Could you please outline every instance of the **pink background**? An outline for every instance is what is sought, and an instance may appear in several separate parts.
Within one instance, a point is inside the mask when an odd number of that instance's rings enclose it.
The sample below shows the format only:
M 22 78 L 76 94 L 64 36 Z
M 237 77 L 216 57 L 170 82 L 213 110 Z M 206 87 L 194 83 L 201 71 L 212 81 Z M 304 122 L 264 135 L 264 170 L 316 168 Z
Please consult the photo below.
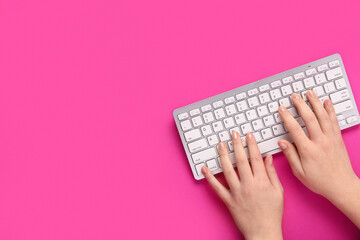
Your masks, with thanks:
M 240 235 L 224 206 L 204 181 L 194 181 L 172 117 L 172 110 L 185 105 L 338 52 L 342 55 L 355 96 L 360 103 L 360 69 L 359 65 L 360 49 L 360 1 L 207 1 L 175 1 L 161 0 L 143 1 L 87 0 L 47 1 L 1 0 L 0 8 L 0 239 L 229 239 L 239 239 Z M 275 164 L 285 190 L 285 203 L 283 230 L 286 239 L 360 239 L 360 233 L 352 223 L 327 201 L 309 191 L 293 177 L 284 155 L 278 153 L 275 157 Z M 359 128 L 355 127 L 343 133 L 355 171 L 360 175 L 360 149 L 358 144 Z

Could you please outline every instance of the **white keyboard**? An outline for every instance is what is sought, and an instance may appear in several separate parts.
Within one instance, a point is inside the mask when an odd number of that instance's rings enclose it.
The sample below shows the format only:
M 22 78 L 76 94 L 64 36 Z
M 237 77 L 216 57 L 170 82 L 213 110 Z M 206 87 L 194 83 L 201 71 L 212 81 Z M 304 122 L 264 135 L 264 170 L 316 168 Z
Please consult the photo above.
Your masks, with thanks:
M 322 102 L 329 97 L 334 105 L 341 130 L 359 124 L 359 114 L 340 54 L 335 54 L 287 71 L 203 100 L 174 110 L 173 115 L 190 165 L 194 176 L 198 180 L 204 178 L 201 172 L 201 167 L 205 165 L 215 174 L 222 172 L 217 146 L 220 141 L 226 142 L 230 153 L 230 158 L 235 168 L 235 162 L 231 137 L 233 131 L 239 131 L 247 154 L 245 134 L 249 132 L 253 133 L 258 143 L 259 149 L 263 156 L 273 154 L 281 151 L 277 143 L 280 139 L 292 140 L 277 112 L 279 105 L 285 106 L 306 132 L 305 126 L 290 98 L 291 94 L 295 92 L 300 94 L 306 102 L 306 91 L 311 89 L 315 92 Z

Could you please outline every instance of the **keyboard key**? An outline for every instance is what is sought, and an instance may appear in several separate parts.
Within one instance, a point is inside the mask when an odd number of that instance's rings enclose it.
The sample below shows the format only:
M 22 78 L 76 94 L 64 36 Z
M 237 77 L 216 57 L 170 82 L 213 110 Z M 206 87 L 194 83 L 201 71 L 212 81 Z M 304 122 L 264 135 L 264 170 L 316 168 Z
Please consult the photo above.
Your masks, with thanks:
M 315 86 L 315 82 L 313 77 L 308 77 L 310 78 L 307 78 L 303 80 L 304 82 L 305 88 L 310 88 L 314 86 Z
M 327 64 L 324 64 L 319 66 L 318 65 L 317 70 L 320 72 L 325 71 L 329 69 Z
M 202 112 L 210 111 L 211 109 L 211 105 L 209 104 L 207 105 L 206 105 L 202 107 L 201 108 Z
M 294 79 L 297 80 L 301 79 L 305 77 L 305 74 L 303 72 L 299 72 L 301 73 L 298 73 L 294 75 Z
M 237 93 L 236 98 L 237 100 L 241 100 L 246 98 L 246 93 L 244 92 L 242 92 L 238 94 Z
M 299 115 L 295 107 L 291 107 L 293 108 L 289 108 L 288 110 L 293 117 L 295 117 Z
M 196 129 L 189 131 L 185 133 L 184 134 L 186 141 L 189 142 L 197 139 L 201 137 L 201 134 L 199 129 Z
M 281 93 L 279 89 L 275 89 L 275 90 L 270 91 L 270 95 L 272 100 L 274 100 L 278 99 L 282 97 Z
M 207 114 L 206 112 L 203 116 L 205 123 L 209 123 L 214 121 L 215 120 L 212 112 L 208 112 Z
M 275 136 L 277 136 L 285 133 L 285 131 L 282 124 L 277 124 L 279 125 L 274 125 L 272 128 L 273 131 Z
M 213 107 L 216 108 L 222 107 L 224 105 L 222 101 L 220 100 L 221 101 L 217 101 L 213 103 Z
M 346 87 L 346 83 L 344 79 L 345 78 L 343 78 L 336 80 L 335 83 L 337 89 L 341 89 L 345 87 Z
M 234 104 L 233 104 L 226 106 L 225 109 L 228 116 L 230 116 L 236 113 L 236 108 Z
M 286 108 L 290 107 L 291 105 L 289 98 L 284 98 L 279 100 L 279 104 L 285 107 Z
M 190 121 L 188 120 L 186 120 L 180 123 L 180 124 L 183 131 L 186 131 L 192 128 L 191 125 Z
M 219 134 L 220 141 L 224 142 L 230 140 L 230 137 L 228 131 L 224 131 L 220 133 Z
M 232 134 L 234 132 L 239 132 L 237 133 L 241 134 L 240 129 L 239 127 L 235 127 L 235 128 L 230 129 L 230 134 Z
M 270 88 L 269 84 L 266 84 L 259 87 L 260 92 L 264 92 L 270 89 Z
M 235 98 L 232 96 L 224 99 L 225 104 L 229 104 L 235 102 Z
M 324 73 L 319 74 L 315 75 L 315 79 L 317 85 L 318 83 L 318 85 L 323 83 L 327 81 Z
M 214 158 L 218 156 L 217 155 L 215 148 L 210 148 L 203 151 L 193 154 L 192 155 L 192 159 L 195 164 L 203 162 Z
M 205 149 L 208 146 L 206 141 L 205 139 L 202 139 L 198 140 L 194 142 L 188 144 L 189 151 L 192 153 Z
M 180 121 L 188 118 L 188 113 L 186 112 L 181 114 L 180 115 L 179 113 L 178 118 Z
M 241 101 L 236 103 L 239 113 L 240 112 L 247 110 L 248 108 L 247 104 L 245 100 Z
M 248 91 L 248 96 L 252 96 L 258 94 L 258 90 L 259 89 L 255 88 Z
M 282 81 L 279 80 L 275 81 L 270 84 L 272 88 L 275 88 L 281 86 L 281 82 Z
M 266 128 L 262 130 L 261 129 L 262 138 L 265 140 L 269 139 L 273 136 L 272 132 L 270 128 Z
M 206 164 L 202 163 L 201 163 L 196 165 L 195 166 L 196 171 L 198 175 L 199 176 L 203 176 L 202 172 L 201 171 L 202 167 Z
M 212 135 L 207 138 L 207 139 L 210 146 L 214 146 L 218 144 L 219 142 L 219 141 L 216 135 Z
M 290 85 L 286 85 L 286 86 L 281 87 L 281 91 L 283 96 L 285 96 L 289 95 L 293 92 L 291 87 Z
M 293 81 L 293 80 L 292 76 L 287 77 L 282 79 L 283 84 L 287 84 Z
M 203 135 L 205 136 L 209 135 L 213 132 L 210 126 L 211 125 L 204 125 L 206 126 L 202 126 L 201 129 Z
M 279 106 L 278 102 L 271 102 L 273 103 L 269 103 L 268 106 L 269 109 L 271 113 L 279 111 L 278 110 Z
M 269 93 L 264 93 L 259 95 L 260 103 L 263 104 L 269 102 L 270 102 L 270 97 Z
M 223 130 L 223 128 L 224 130 L 223 125 L 221 121 L 219 121 L 212 124 L 212 125 L 215 132 L 218 132 Z
M 318 97 L 320 97 L 324 95 L 325 94 L 324 90 L 322 86 L 318 86 L 318 87 L 313 88 L 313 90 Z
M 235 120 L 237 125 L 239 125 L 245 122 L 246 122 L 245 114 L 244 113 L 240 113 L 240 114 L 235 115 Z
M 341 114 L 337 116 L 337 120 L 339 121 L 344 120 L 344 116 Z
M 264 127 L 263 123 L 261 119 L 256 119 L 258 120 L 254 120 L 252 123 L 252 124 L 254 131 L 257 131 L 263 128 L 264 128 Z
M 219 108 L 221 109 L 218 109 L 214 111 L 215 117 L 217 120 L 218 120 L 225 117 L 226 116 L 223 108 Z
M 274 115 L 275 121 L 276 123 L 280 123 L 281 121 L 281 119 L 279 113 L 275 113 Z
M 190 111 L 190 116 L 195 116 L 200 114 L 200 110 L 201 109 L 197 108 Z
M 296 81 L 298 82 L 294 82 L 292 85 L 293 88 L 295 92 L 299 92 L 303 90 L 304 90 L 304 86 L 302 81 Z
M 231 117 L 224 119 L 224 122 L 225 128 L 229 128 L 235 126 L 234 119 Z
M 329 99 L 329 96 L 325 95 L 327 96 L 321 97 L 319 100 L 321 101 L 322 105 L 326 99 Z
M 347 101 L 339 103 L 334 105 L 335 113 L 338 114 L 348 110 L 351 110 L 353 107 L 351 100 L 347 100 Z
M 357 116 L 350 116 L 352 117 L 348 117 L 346 120 L 347 123 L 349 124 L 357 121 Z
M 304 91 L 300 93 L 302 94 L 301 95 L 304 101 L 308 101 L 307 97 L 306 96 L 306 92 L 308 91 Z
M 338 92 L 336 92 L 332 94 L 330 94 L 330 100 L 331 98 L 332 103 L 337 103 L 347 99 L 350 97 L 348 89 L 343 89 L 345 90 L 342 90 Z
M 264 116 L 263 120 L 265 124 L 266 127 L 270 126 L 274 124 L 275 124 L 274 116 L 273 115 L 269 115 L 265 117 Z
M 245 135 L 250 132 L 252 132 L 252 128 L 250 124 L 251 123 L 246 123 L 240 126 L 240 127 L 242 131 L 243 135 Z
M 260 104 L 258 99 L 256 96 L 248 99 L 248 103 L 251 109 L 252 108 L 258 106 Z
M 233 145 L 232 141 L 230 141 L 226 144 L 228 144 L 229 151 L 232 152 L 234 151 L 233 146 Z
M 326 72 L 326 75 L 328 80 L 332 80 L 339 77 L 343 76 L 343 75 L 342 71 L 340 67 L 333 69 Z
M 305 72 L 307 76 L 309 76 L 317 73 L 316 69 L 315 68 L 311 68 L 311 69 L 306 70 L 306 72 Z
M 192 118 L 192 122 L 194 127 L 197 127 L 202 125 L 203 123 L 202 118 L 201 120 L 201 116 L 197 116 L 197 117 Z
M 218 169 L 218 167 L 217 163 L 215 159 L 212 159 L 208 161 L 207 160 L 206 164 L 210 171 L 214 171 Z
M 259 117 L 261 117 L 267 115 L 269 113 L 268 109 L 266 105 L 262 106 L 261 106 L 257 108 L 257 112 Z
M 255 109 L 250 109 L 252 110 L 246 111 L 246 116 L 249 121 L 253 120 L 253 119 L 257 118 L 257 115 Z
M 329 83 L 324 84 L 325 93 L 327 93 L 327 94 L 332 92 L 336 91 L 336 90 L 335 86 L 333 82 L 329 82 Z
M 339 60 L 337 60 L 329 62 L 330 69 L 331 68 L 341 65 L 340 64 Z
M 299 124 L 301 127 L 305 126 L 305 124 L 302 118 L 300 117 L 298 117 L 294 119 L 299 123 Z
M 262 140 L 261 136 L 259 132 L 254 132 L 253 134 L 257 143 L 261 142 Z

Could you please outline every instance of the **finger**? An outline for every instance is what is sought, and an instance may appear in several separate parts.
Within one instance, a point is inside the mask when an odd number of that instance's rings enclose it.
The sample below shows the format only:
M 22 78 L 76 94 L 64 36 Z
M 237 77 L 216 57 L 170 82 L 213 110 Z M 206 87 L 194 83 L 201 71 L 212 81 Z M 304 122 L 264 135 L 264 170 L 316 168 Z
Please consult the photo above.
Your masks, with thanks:
M 224 142 L 220 142 L 218 145 L 219 152 L 221 164 L 222 166 L 223 172 L 225 176 L 227 182 L 231 190 L 232 189 L 233 190 L 239 187 L 240 183 L 239 179 L 234 169 L 230 159 L 229 156 L 227 148 Z
M 339 125 L 335 111 L 334 107 L 330 99 L 328 99 L 324 101 L 324 105 L 325 109 L 327 112 L 329 116 L 330 121 L 333 129 L 336 134 L 341 134 L 340 126 Z
M 257 176 L 262 177 L 266 176 L 265 168 L 264 165 L 262 157 L 257 144 L 254 136 L 252 133 L 248 133 L 246 136 L 247 143 L 249 154 L 251 165 L 252 170 L 254 177 Z
M 237 167 L 240 177 L 240 182 L 245 182 L 253 177 L 249 163 L 248 159 L 243 146 L 239 133 L 234 131 L 232 134 L 232 139 L 234 150 L 235 158 Z
M 228 190 L 220 183 L 206 166 L 203 166 L 201 170 L 203 174 L 207 181 L 219 197 L 226 203 L 230 198 L 230 194 Z
M 273 164 L 273 157 L 270 155 L 265 158 L 265 165 L 266 171 L 270 181 L 274 187 L 281 189 L 283 192 L 283 188 L 281 183 L 278 177 L 277 173 Z
M 285 140 L 280 140 L 278 143 L 278 144 L 286 157 L 294 174 L 297 178 L 300 178 L 304 173 L 301 162 L 300 157 L 294 145 L 289 142 Z
M 301 97 L 297 94 L 292 94 L 291 98 L 298 111 L 302 118 L 305 124 L 307 129 L 310 136 L 310 138 L 316 138 L 322 135 L 322 132 L 319 124 L 314 113 L 313 113 L 309 107 Z M 311 90 L 307 92 L 307 96 L 311 97 L 310 95 L 314 94 L 315 95 L 313 91 Z
M 323 133 L 327 133 L 331 131 L 332 131 L 332 126 L 330 121 L 329 116 L 320 100 L 319 99 L 316 94 L 311 94 L 309 93 L 311 92 L 307 93 L 307 98 L 309 101 L 314 111 Z
M 309 140 L 304 131 L 297 121 L 295 120 L 291 114 L 284 106 L 280 106 L 278 111 L 280 116 L 291 136 L 297 146 L 300 147 L 308 142 Z

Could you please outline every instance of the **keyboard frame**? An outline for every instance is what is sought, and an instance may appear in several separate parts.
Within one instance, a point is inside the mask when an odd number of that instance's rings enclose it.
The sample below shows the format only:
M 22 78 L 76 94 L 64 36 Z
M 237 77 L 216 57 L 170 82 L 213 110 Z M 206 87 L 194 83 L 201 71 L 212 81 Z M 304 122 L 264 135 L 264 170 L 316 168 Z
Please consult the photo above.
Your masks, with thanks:
M 191 168 L 193 175 L 196 180 L 200 180 L 204 178 L 203 176 L 198 176 L 196 171 L 194 162 L 192 161 L 191 154 L 189 150 L 180 123 L 181 122 L 178 118 L 178 115 L 182 113 L 187 112 L 196 108 L 200 108 L 205 105 L 210 104 L 212 108 L 212 113 L 214 109 L 212 103 L 217 102 L 215 101 L 223 100 L 228 97 L 236 95 L 241 92 L 246 92 L 247 96 L 245 100 L 249 98 L 247 91 L 251 89 L 256 88 L 265 84 L 269 84 L 277 80 L 281 80 L 286 77 L 295 75 L 300 72 L 304 72 L 309 69 L 336 60 L 340 60 L 340 65 L 337 67 L 341 67 L 346 84 L 350 94 L 350 99 L 354 105 L 353 109 L 341 113 L 345 119 L 350 116 L 356 115 L 358 119 L 354 122 L 341 126 L 341 130 L 360 124 L 359 112 L 355 101 L 350 83 L 340 54 L 337 53 L 317 60 L 280 73 L 248 84 L 242 86 L 216 95 L 200 101 L 195 102 L 191 104 L 178 108 L 173 111 L 173 116 L 175 120 L 177 128 Z M 280 152 L 281 151 L 280 147 L 271 151 L 262 154 L 263 157 Z M 218 169 L 212 172 L 215 174 L 222 172 L 222 168 L 220 166 Z M 281 86 L 267 90 L 266 92 L 277 88 L 281 89 L 280 88 L 285 85 L 282 82 Z M 250 108 L 246 110 L 254 109 L 255 108 Z M 223 108 L 228 104 L 224 104 Z M 239 101 L 236 99 L 235 103 Z M 189 120 L 191 117 L 189 114 Z M 202 134 L 202 138 L 205 138 Z M 269 139 L 265 141 L 272 140 Z M 335 81 L 335 79 L 331 81 Z

